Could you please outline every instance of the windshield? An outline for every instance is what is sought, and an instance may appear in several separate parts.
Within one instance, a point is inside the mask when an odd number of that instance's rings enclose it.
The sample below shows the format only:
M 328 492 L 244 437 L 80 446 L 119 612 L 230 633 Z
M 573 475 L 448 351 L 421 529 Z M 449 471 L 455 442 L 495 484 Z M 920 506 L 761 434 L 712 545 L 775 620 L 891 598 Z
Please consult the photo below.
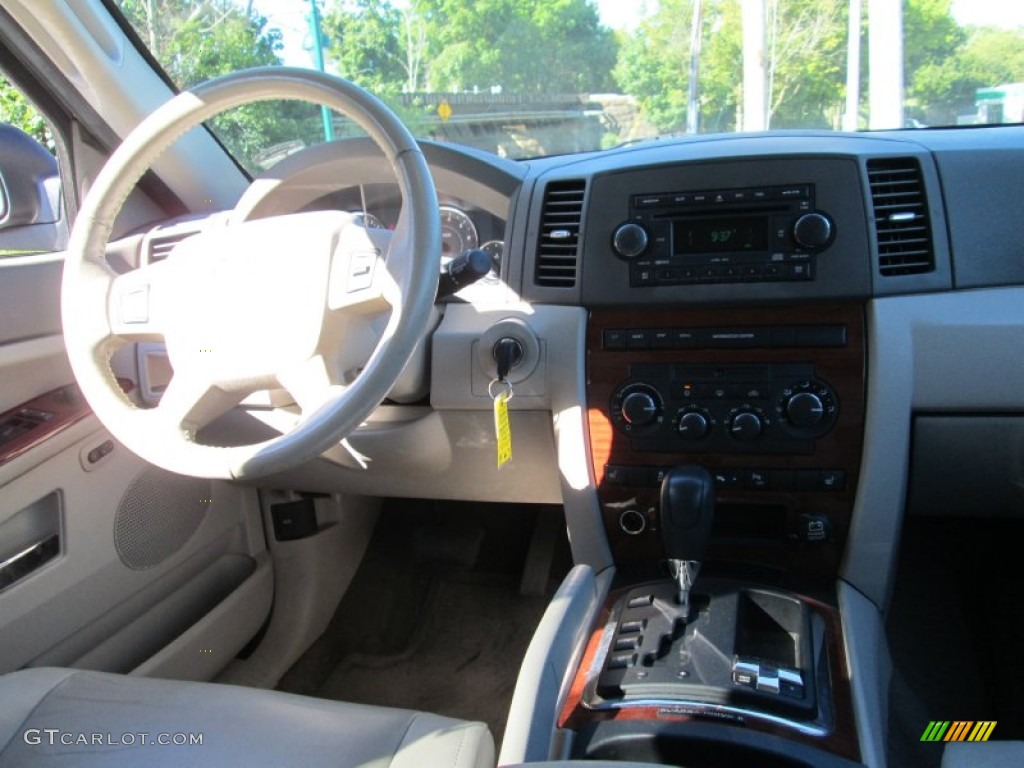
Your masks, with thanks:
M 321 68 L 361 84 L 388 102 L 417 136 L 465 144 L 514 159 L 593 150 L 670 134 L 795 129 L 855 130 L 1022 122 L 1024 113 L 1024 4 L 991 0 L 701 0 L 311 0 L 117 0 L 117 5 L 179 89 L 243 67 L 277 64 Z M 211 126 L 243 166 L 255 173 L 305 145 L 354 134 L 354 129 L 339 117 L 300 103 L 255 104 L 218 117 Z

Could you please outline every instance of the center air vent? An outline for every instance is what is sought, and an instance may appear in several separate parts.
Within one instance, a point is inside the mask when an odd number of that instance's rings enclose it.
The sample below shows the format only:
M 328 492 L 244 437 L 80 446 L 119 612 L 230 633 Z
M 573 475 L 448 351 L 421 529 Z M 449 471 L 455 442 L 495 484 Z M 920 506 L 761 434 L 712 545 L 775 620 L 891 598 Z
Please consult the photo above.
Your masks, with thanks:
M 193 221 L 180 224 L 172 225 L 166 228 L 162 227 L 152 231 L 147 237 L 145 249 L 147 257 L 147 263 L 153 263 L 165 260 L 179 243 L 191 236 L 198 234 L 200 230 Z
M 867 168 L 872 200 L 879 259 L 879 271 L 882 276 L 908 275 L 934 271 L 934 254 L 922 174 L 918 160 L 914 158 L 869 159 Z
M 545 191 L 541 215 L 540 230 L 536 256 L 535 283 L 539 286 L 570 288 L 576 286 L 583 205 L 586 183 L 582 180 L 570 180 L 549 183 Z

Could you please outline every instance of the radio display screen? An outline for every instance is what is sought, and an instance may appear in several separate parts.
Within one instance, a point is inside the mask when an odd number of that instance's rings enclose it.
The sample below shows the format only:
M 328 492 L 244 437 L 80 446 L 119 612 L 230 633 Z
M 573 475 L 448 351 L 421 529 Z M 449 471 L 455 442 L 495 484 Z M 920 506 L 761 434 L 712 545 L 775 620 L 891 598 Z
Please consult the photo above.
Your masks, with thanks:
M 756 251 L 768 251 L 770 217 L 760 216 L 741 217 L 688 218 L 675 220 L 673 224 L 673 252 L 678 255 Z

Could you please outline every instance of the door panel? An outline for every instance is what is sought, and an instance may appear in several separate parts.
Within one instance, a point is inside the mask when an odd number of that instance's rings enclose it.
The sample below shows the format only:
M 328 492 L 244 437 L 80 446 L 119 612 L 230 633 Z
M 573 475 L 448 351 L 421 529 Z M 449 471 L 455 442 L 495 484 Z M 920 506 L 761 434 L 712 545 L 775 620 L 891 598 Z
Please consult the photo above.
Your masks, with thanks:
M 255 491 L 230 484 L 173 475 L 145 463 L 114 440 L 80 401 L 79 414 L 57 431 L 41 429 L 47 438 L 0 464 L 0 673 L 27 666 L 58 665 L 209 679 L 218 672 L 259 629 L 269 613 L 273 587 Z M 61 336 L 52 335 L 54 302 L 24 302 L 16 294 L 34 278 L 56 292 L 52 260 L 17 266 L 18 280 L 9 280 L 11 262 L 0 263 L 0 307 L 17 307 L 19 328 L 46 330 L 0 344 L 0 413 L 16 410 L 36 397 L 73 383 Z M 118 366 L 118 374 L 133 374 L 132 365 Z M 47 540 L 47 546 L 30 552 L 35 543 Z

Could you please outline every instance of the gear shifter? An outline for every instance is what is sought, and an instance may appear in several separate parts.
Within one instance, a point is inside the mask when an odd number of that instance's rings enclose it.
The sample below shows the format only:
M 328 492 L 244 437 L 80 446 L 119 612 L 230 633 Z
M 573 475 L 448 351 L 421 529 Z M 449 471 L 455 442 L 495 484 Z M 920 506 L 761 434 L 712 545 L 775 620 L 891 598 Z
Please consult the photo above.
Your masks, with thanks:
M 708 544 L 713 517 L 715 500 L 713 481 L 707 470 L 697 465 L 683 465 L 671 469 L 663 479 L 660 492 L 660 515 L 662 539 L 671 572 L 677 583 L 677 598 L 684 620 L 688 620 L 691 608 L 690 595 Z

